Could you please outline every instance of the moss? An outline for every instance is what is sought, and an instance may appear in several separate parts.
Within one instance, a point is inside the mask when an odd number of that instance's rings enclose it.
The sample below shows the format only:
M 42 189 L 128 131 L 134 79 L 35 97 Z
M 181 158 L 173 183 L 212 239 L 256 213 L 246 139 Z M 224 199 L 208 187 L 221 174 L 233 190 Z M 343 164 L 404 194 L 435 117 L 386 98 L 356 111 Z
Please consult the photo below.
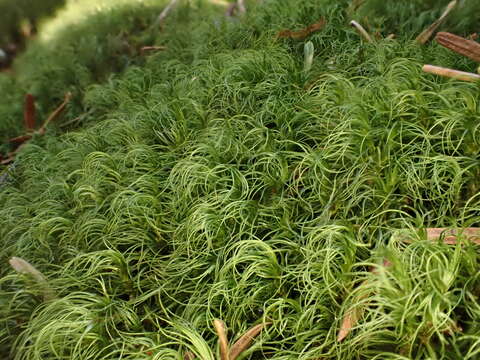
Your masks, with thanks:
M 74 86 L 83 99 L 65 120 L 91 109 L 88 120 L 71 131 L 36 137 L 20 152 L 9 183 L 0 188 L 0 262 L 14 256 L 25 258 L 45 275 L 57 298 L 43 303 L 40 290 L 5 266 L 0 268 L 0 306 L 0 350 L 17 359 L 179 359 L 188 349 L 209 360 L 218 341 L 210 324 L 215 317 L 223 319 L 233 335 L 242 333 L 258 321 L 272 322 L 246 357 L 253 359 L 342 359 L 475 358 L 480 335 L 478 325 L 478 247 L 466 241 L 458 246 L 429 242 L 412 230 L 421 227 L 466 227 L 479 225 L 478 172 L 478 85 L 436 78 L 420 72 L 425 61 L 472 71 L 475 65 L 433 44 L 421 47 L 412 42 L 413 32 L 396 41 L 382 40 L 366 45 L 348 25 L 348 2 L 288 1 L 251 4 L 246 19 L 225 19 L 221 12 L 202 11 L 201 4 L 177 8 L 161 31 L 141 31 L 137 37 L 167 49 L 141 60 L 132 55 L 131 63 L 116 75 L 94 78 Z M 275 33 L 286 28 L 301 29 L 324 16 L 329 20 L 325 29 L 308 37 L 316 52 L 309 72 L 304 70 L 304 41 L 276 39 Z M 343 314 L 360 305 L 364 312 L 357 328 L 341 343 L 336 338 Z M 391 236 L 400 229 L 413 239 L 405 244 Z M 96 64 L 96 59 L 81 55 L 81 63 Z M 52 84 L 71 81 L 52 75 Z

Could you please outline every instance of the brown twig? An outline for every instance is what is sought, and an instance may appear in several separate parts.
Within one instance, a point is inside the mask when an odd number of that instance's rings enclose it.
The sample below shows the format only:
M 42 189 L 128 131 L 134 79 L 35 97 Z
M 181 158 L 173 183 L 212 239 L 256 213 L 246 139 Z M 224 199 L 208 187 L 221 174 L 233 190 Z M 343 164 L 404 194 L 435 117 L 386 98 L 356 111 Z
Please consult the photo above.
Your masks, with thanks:
M 70 92 L 67 92 L 65 96 L 63 103 L 56 109 L 54 110 L 43 124 L 38 131 L 39 134 L 44 134 L 48 125 L 59 117 L 64 110 L 66 106 L 70 101 L 72 96 Z
M 417 36 L 416 41 L 416 42 L 420 44 L 424 44 L 428 41 L 439 26 L 445 21 L 447 17 L 450 13 L 456 6 L 458 2 L 457 0 L 453 0 L 447 5 L 446 9 L 440 17 L 439 19 L 438 19 L 427 28 L 419 35 Z
M 430 65 L 424 65 L 422 69 L 425 72 L 445 77 L 453 78 L 454 79 L 472 82 L 476 82 L 480 80 L 480 75 L 472 73 L 460 71 L 442 67 Z
M 30 135 L 22 135 L 14 138 L 9 139 L 9 142 L 13 144 L 18 144 L 18 145 L 22 144 L 27 141 L 31 139 L 33 137 Z

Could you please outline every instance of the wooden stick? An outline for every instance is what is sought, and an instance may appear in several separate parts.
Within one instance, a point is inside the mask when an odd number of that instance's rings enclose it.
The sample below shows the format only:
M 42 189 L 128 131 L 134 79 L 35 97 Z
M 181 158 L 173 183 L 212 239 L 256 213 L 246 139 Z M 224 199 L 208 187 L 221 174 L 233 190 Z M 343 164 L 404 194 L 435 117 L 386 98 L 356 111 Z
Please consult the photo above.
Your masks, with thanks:
M 424 44 L 428 41 L 439 26 L 445 21 L 447 17 L 450 13 L 456 6 L 458 2 L 457 0 L 453 0 L 447 5 L 446 9 L 439 19 L 438 19 L 427 28 L 419 35 L 417 37 L 415 41 L 420 44 Z
M 451 78 L 464 81 L 475 82 L 480 80 L 480 75 L 473 73 L 465 72 L 446 68 L 430 65 L 424 65 L 422 69 L 425 72 L 433 74 Z
M 358 32 L 367 42 L 372 43 L 373 41 L 371 37 L 365 29 L 357 22 L 353 20 L 350 23 L 351 26 L 355 28 Z

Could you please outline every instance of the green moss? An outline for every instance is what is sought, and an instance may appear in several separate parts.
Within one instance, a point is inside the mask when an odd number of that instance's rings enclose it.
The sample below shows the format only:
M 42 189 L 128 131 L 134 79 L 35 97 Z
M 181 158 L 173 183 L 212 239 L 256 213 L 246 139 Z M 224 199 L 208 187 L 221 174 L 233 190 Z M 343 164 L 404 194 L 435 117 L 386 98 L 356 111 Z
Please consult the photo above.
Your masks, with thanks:
M 133 63 L 115 76 L 95 78 L 75 87 L 84 96 L 76 115 L 91 108 L 90 121 L 67 133 L 34 138 L 19 154 L 9 182 L 0 189 L 0 262 L 14 256 L 25 258 L 45 274 L 57 298 L 44 303 L 39 289 L 7 267 L 0 267 L 0 306 L 0 349 L 15 359 L 180 359 L 188 349 L 210 360 L 218 343 L 210 322 L 219 317 L 230 327 L 230 334 L 240 334 L 260 320 L 271 322 L 246 359 L 408 359 L 413 358 L 474 359 L 478 350 L 478 247 L 466 241 L 456 246 L 428 242 L 414 228 L 479 226 L 478 169 L 479 85 L 437 78 L 420 71 L 425 61 L 472 71 L 475 65 L 433 44 L 421 47 L 412 42 L 413 32 L 396 41 L 382 40 L 366 45 L 348 25 L 348 2 L 291 1 L 251 4 L 246 20 L 225 19 L 220 12 L 203 16 L 198 7 L 179 7 L 160 32 L 140 32 L 154 43 L 168 49 Z M 325 29 L 308 37 L 316 50 L 310 72 L 304 72 L 304 41 L 275 39 L 275 34 L 284 28 L 300 29 L 324 16 L 329 20 Z M 364 313 L 358 325 L 342 343 L 336 340 L 343 314 L 361 305 Z M 406 231 L 413 241 L 407 245 L 391 234 Z M 54 75 L 52 83 L 64 81 Z
M 40 1 L 20 0 L 0 0 L 0 12 L 2 15 L 2 20 L 0 24 L 0 46 L 2 47 L 13 42 L 18 46 L 22 46 L 24 41 L 23 35 L 21 31 L 22 24 L 28 23 L 29 27 L 35 27 L 44 18 L 52 15 L 53 12 L 64 4 L 66 0 L 44 0 Z

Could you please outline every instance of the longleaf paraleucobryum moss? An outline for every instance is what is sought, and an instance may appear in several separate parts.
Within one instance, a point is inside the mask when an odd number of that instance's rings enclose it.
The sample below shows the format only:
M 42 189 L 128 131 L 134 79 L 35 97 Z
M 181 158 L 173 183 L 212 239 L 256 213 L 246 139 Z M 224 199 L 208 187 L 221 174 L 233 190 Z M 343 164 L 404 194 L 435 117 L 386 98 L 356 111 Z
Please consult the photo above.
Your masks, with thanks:
M 73 88 L 78 100 L 61 121 L 70 121 L 90 111 L 89 119 L 63 134 L 53 131 L 25 146 L 17 157 L 15 170 L 0 191 L 0 259 L 5 265 L 12 256 L 24 258 L 43 273 L 56 297 L 46 302 L 35 283 L 5 266 L 0 268 L 0 353 L 19 359 L 177 359 L 188 351 L 204 359 L 214 356 L 217 338 L 211 322 L 220 317 L 238 335 L 259 321 L 271 322 L 250 350 L 251 359 L 406 359 L 410 358 L 475 359 L 479 351 L 478 306 L 478 248 L 467 243 L 458 246 L 422 241 L 404 243 L 390 238 L 400 228 L 479 226 L 479 85 L 437 78 L 420 71 L 425 62 L 472 72 L 476 65 L 432 43 L 420 48 L 413 40 L 442 10 L 447 2 L 432 3 L 364 1 L 356 11 L 349 1 L 288 0 L 251 3 L 244 19 L 226 19 L 220 10 L 204 16 L 203 2 L 182 3 L 170 16 L 162 30 L 141 30 L 127 41 L 166 46 L 166 50 L 146 58 L 101 51 L 126 23 L 135 28 L 136 17 L 108 11 L 100 22 L 118 30 L 86 34 L 85 44 L 73 35 L 84 23 L 80 22 L 64 34 L 67 46 L 56 53 L 46 44 L 33 44 L 18 62 L 17 84 L 27 84 L 37 91 L 39 109 L 46 112 L 54 98 Z M 355 330 L 340 344 L 336 339 L 343 313 L 357 306 L 360 298 L 364 312 Z M 275 38 L 279 30 L 300 30 L 324 17 L 326 26 L 303 41 Z M 372 34 L 397 33 L 397 40 L 380 39 L 366 45 L 347 23 L 356 16 Z M 304 44 L 311 41 L 315 54 L 309 69 L 304 70 Z M 450 25 L 463 37 L 472 30 L 467 20 Z M 37 76 L 27 81 L 34 68 L 34 53 L 39 59 Z M 123 61 L 117 69 L 107 59 Z M 477 5 L 465 1 L 461 11 Z M 155 12 L 140 21 L 154 21 Z M 382 259 L 389 259 L 390 267 L 382 267 Z

